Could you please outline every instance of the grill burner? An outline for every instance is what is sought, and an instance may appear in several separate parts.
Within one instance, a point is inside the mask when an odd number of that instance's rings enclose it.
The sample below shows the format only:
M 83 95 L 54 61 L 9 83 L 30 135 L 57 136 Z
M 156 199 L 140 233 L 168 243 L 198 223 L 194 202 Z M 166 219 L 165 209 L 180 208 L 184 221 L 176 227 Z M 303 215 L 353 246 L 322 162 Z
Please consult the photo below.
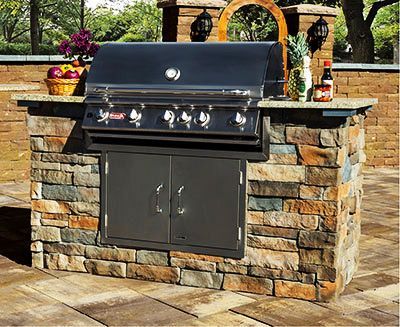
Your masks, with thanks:
M 274 42 L 254 43 L 128 43 L 106 44 L 101 48 L 92 64 L 86 86 L 86 111 L 83 123 L 88 148 L 102 151 L 101 207 L 102 225 L 102 242 L 109 244 L 230 256 L 238 258 L 244 256 L 244 238 L 246 186 L 246 159 L 264 160 L 269 158 L 269 118 L 256 106 L 262 98 L 278 97 L 283 94 L 283 65 L 281 44 Z

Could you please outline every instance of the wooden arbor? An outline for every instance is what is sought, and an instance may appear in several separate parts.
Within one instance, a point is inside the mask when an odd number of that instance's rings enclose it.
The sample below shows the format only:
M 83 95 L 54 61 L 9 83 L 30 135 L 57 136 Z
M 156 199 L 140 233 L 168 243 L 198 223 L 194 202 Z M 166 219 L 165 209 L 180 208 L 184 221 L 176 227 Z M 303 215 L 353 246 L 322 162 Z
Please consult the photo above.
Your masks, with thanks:
M 242 7 L 249 5 L 259 5 L 263 7 L 269 11 L 273 16 L 277 23 L 279 32 L 278 41 L 282 44 L 283 50 L 283 57 L 285 73 L 285 77 L 287 78 L 287 57 L 286 42 L 286 38 L 288 34 L 288 30 L 285 18 L 283 13 L 277 5 L 271 0 L 234 0 L 225 8 L 220 17 L 218 31 L 218 37 L 219 41 L 227 41 L 228 35 L 228 27 L 229 21 L 235 12 Z

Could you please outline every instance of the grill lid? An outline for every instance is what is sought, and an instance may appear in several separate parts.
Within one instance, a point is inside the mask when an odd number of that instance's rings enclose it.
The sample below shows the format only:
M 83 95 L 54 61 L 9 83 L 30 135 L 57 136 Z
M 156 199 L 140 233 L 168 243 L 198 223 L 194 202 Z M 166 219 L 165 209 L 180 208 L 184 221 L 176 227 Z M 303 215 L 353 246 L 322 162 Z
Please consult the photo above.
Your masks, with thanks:
M 180 98 L 203 98 L 236 99 L 240 100 L 249 99 L 259 100 L 263 97 L 281 95 L 283 90 L 282 46 L 277 42 L 235 43 L 109 43 L 102 46 L 92 64 L 86 86 L 87 103 L 97 102 L 106 95 L 115 98 L 127 98 L 131 97 L 151 99 Z

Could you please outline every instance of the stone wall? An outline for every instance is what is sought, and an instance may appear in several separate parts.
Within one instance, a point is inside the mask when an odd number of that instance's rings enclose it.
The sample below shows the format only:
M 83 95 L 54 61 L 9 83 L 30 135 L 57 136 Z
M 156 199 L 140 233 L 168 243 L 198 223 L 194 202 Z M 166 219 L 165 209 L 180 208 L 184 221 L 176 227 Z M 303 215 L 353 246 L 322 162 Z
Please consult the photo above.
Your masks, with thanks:
M 102 246 L 99 232 L 99 155 L 92 153 L 85 153 L 80 126 L 83 109 L 69 105 L 62 110 L 64 118 L 51 116 L 51 104 L 44 104 L 40 110 L 32 108 L 28 123 L 31 135 L 32 163 L 32 261 L 34 267 L 85 272 L 101 275 L 142 279 L 193 286 L 240 291 L 304 299 L 312 301 L 326 301 L 336 297 L 351 279 L 357 267 L 358 255 L 358 240 L 360 233 L 361 167 L 366 158 L 363 151 L 364 128 L 364 116 L 360 115 L 349 118 L 322 118 L 319 111 L 296 111 L 290 114 L 281 110 L 271 110 L 272 125 L 271 132 L 271 158 L 269 162 L 248 163 L 248 203 L 245 257 L 241 260 L 173 251 L 150 251 L 143 249 L 126 249 Z
M 382 65 L 340 64 L 334 65 L 334 76 L 336 87 L 335 91 L 337 97 L 358 98 L 377 98 L 379 102 L 369 114 L 365 122 L 366 141 L 367 167 L 397 167 L 399 164 L 399 95 L 399 66 Z

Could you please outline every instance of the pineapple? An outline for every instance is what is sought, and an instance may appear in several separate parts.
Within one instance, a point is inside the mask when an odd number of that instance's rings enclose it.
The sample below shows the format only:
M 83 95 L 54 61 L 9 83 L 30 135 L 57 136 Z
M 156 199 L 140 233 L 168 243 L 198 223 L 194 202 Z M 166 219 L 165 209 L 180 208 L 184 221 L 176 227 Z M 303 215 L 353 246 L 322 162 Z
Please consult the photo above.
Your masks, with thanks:
M 295 36 L 288 35 L 287 40 L 287 49 L 288 55 L 292 68 L 289 73 L 288 90 L 289 95 L 292 99 L 297 101 L 299 97 L 298 90 L 298 86 L 300 79 L 300 75 L 302 68 L 303 58 L 307 55 L 309 50 L 305 35 L 303 33 L 299 33 Z

